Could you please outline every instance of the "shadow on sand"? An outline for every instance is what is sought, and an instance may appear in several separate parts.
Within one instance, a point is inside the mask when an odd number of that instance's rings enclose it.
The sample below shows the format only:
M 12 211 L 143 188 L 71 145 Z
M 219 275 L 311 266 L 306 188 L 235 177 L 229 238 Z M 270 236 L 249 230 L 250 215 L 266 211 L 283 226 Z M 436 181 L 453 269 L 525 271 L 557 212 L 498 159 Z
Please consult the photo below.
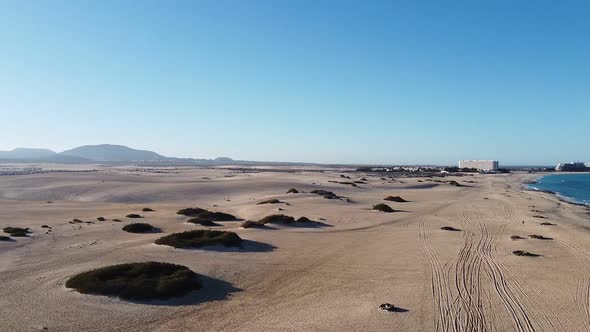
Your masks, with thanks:
M 167 306 L 181 306 L 196 305 L 212 301 L 226 300 L 234 293 L 240 292 L 243 290 L 233 286 L 231 283 L 218 279 L 203 275 L 199 275 L 199 279 L 203 285 L 201 289 L 190 293 L 183 297 L 166 300 L 143 301 L 127 300 L 122 300 L 122 301 L 139 304 Z

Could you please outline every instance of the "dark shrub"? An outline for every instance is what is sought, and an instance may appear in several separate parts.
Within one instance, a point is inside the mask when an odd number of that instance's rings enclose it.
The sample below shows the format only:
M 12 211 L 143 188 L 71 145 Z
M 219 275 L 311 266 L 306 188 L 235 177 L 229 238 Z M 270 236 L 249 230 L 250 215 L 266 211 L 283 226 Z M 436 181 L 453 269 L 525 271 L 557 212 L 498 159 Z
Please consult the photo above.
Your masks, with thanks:
M 512 253 L 517 256 L 524 256 L 535 257 L 539 256 L 538 254 L 534 254 L 526 251 L 520 250 L 515 250 L 517 251 L 513 251 Z
M 327 199 L 340 199 L 340 197 L 332 192 L 323 190 L 312 190 L 311 193 L 319 195 Z
M 187 231 L 179 233 L 174 233 L 163 237 L 155 241 L 155 244 L 171 246 L 177 248 L 195 248 L 204 246 L 220 244 L 227 247 L 232 246 L 238 246 L 241 244 L 242 240 L 236 233 L 224 231 L 204 230 L 195 230 L 191 231 Z
M 200 217 L 194 217 L 187 220 L 187 222 L 197 224 L 204 226 L 212 226 L 210 227 L 219 226 L 223 226 L 220 224 L 218 224 L 210 220 L 203 218 L 199 216 Z
M 177 211 L 177 214 L 192 217 L 199 215 L 201 213 L 206 212 L 206 210 L 205 209 L 197 208 L 187 208 Z
M 286 192 L 287 194 L 292 193 L 299 193 L 299 192 L 298 190 L 294 188 L 291 188 Z
M 460 231 L 462 230 L 449 226 L 445 226 L 440 228 L 442 229 L 440 230 L 453 231 Z
M 121 220 L 119 219 L 114 219 L 111 221 L 116 222 L 121 222 Z
M 248 221 L 243 222 L 241 226 L 243 228 L 263 228 L 265 227 L 264 224 L 260 223 L 261 222 L 246 220 Z
M 239 219 L 230 214 L 219 212 L 204 211 L 196 216 L 197 217 L 213 221 L 235 221 Z
M 391 213 L 396 211 L 395 210 L 389 206 L 385 204 L 381 203 L 380 204 L 374 205 L 372 209 L 375 210 L 383 212 Z
M 304 216 L 301 217 L 296 220 L 297 223 L 308 223 L 313 222 L 312 220 Z
M 0 241 L 9 241 L 11 240 L 10 237 L 6 236 L 0 236 Z
M 150 208 L 146 207 L 141 210 L 144 212 L 153 212 L 156 211 Z
M 400 203 L 407 202 L 406 200 L 399 196 L 389 196 L 385 198 L 384 199 L 384 200 L 389 201 L 398 202 Z
M 83 221 L 79 219 L 75 218 L 72 220 L 72 223 L 83 223 Z
M 129 214 L 125 216 L 128 218 L 142 218 L 144 217 L 138 214 Z
M 531 239 L 548 240 L 552 240 L 552 238 L 547 237 L 540 235 L 529 235 L 528 238 Z
M 134 233 L 145 233 L 152 232 L 156 230 L 152 225 L 145 223 L 133 223 L 126 225 L 121 229 L 127 232 Z
M 279 224 L 277 223 L 285 224 L 289 224 L 295 222 L 295 220 L 293 217 L 284 215 L 282 214 L 275 214 L 277 215 L 272 215 L 265 217 L 258 221 L 258 223 L 263 224 L 272 223 Z
M 516 235 L 514 235 L 510 237 L 512 240 L 517 240 L 524 239 L 523 237 Z
M 41 228 L 52 228 L 50 226 L 46 225 L 42 225 Z
M 89 294 L 115 296 L 126 300 L 140 300 L 165 299 L 182 296 L 193 291 L 201 288 L 201 284 L 196 273 L 184 266 L 167 263 L 154 262 L 137 263 L 114 265 L 93 270 L 79 274 L 67 280 L 66 287 L 72 288 L 81 293 Z
M 3 228 L 3 230 L 4 232 L 9 234 L 13 237 L 25 237 L 31 232 L 29 228 L 11 227 L 7 227 Z
M 548 217 L 541 215 L 533 215 L 534 218 L 545 219 Z
M 542 222 L 541 225 L 546 226 L 552 226 L 556 225 L 554 223 L 546 222 Z
M 98 216 L 97 221 L 105 221 L 107 220 L 103 217 L 99 217 Z
M 268 204 L 272 204 L 283 203 L 280 200 L 276 199 L 270 199 L 262 201 L 258 203 L 257 204 L 257 205 Z

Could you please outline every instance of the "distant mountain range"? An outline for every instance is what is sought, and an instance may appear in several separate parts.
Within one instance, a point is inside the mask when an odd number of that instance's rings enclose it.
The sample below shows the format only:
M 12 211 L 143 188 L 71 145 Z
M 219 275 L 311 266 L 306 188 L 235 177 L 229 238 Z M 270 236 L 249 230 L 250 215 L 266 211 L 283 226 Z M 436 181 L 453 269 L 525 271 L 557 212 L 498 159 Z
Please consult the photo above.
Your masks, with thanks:
M 103 144 L 101 145 L 86 145 L 58 153 L 47 149 L 23 148 L 19 148 L 9 151 L 0 151 L 0 162 L 31 163 L 29 162 L 63 163 L 69 164 L 80 163 L 126 164 L 173 165 L 202 165 L 206 166 L 225 165 L 313 165 L 308 163 L 268 162 L 240 161 L 225 157 L 221 157 L 213 159 L 200 159 L 167 157 L 152 151 L 135 149 L 120 145 Z

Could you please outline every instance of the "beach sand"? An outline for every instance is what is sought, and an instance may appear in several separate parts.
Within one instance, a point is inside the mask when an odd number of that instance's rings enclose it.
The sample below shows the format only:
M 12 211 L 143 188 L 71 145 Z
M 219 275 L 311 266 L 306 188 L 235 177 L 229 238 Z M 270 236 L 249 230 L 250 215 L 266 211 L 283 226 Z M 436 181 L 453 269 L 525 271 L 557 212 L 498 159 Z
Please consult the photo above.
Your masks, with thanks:
M 151 169 L 126 167 L 112 168 L 96 166 L 97 171 L 0 176 L 0 226 L 31 227 L 31 236 L 0 244 L 0 331 L 29 331 L 46 328 L 50 331 L 291 331 L 300 330 L 345 331 L 590 331 L 590 216 L 586 208 L 565 203 L 548 194 L 522 190 L 521 182 L 532 179 L 532 174 L 482 175 L 444 178 L 464 184 L 459 187 L 422 178 L 381 181 L 381 176 L 330 169 L 303 171 L 276 168 L 243 172 L 225 168 L 210 169 L 190 168 Z M 180 299 L 153 303 L 130 302 L 104 296 L 84 295 L 65 287 L 65 281 L 77 273 L 112 264 L 144 261 L 161 261 L 185 265 L 202 276 L 203 289 Z M 222 230 L 231 230 L 247 241 L 240 250 L 220 247 L 186 250 L 153 244 L 163 234 L 206 227 L 186 223 L 187 218 L 176 214 L 177 209 L 196 207 L 233 214 L 245 220 L 255 220 L 276 213 L 322 221 L 313 227 L 270 226 L 266 229 L 242 229 L 239 221 L 223 222 Z M 146 216 L 141 220 L 163 229 L 161 234 L 130 234 L 120 228 L 135 221 L 124 217 L 131 212 Z M 331 200 L 309 193 L 313 189 L 329 190 L 350 200 Z M 374 204 L 386 203 L 400 212 L 386 213 L 370 210 Z M 329 181 L 357 181 L 366 176 L 367 182 L 354 187 Z M 392 303 L 399 309 L 391 313 L 378 309 L 381 303 Z M 408 203 L 385 202 L 384 196 L 402 196 Z M 523 249 L 540 257 L 518 257 L 511 252 Z M 255 204 L 260 201 L 274 198 L 290 204 Z M 74 217 L 92 223 L 69 224 Z M 442 226 L 456 227 L 462 231 L 441 231 Z M 533 233 L 553 240 L 528 239 Z M 305 193 L 285 194 L 290 187 Z M 144 207 L 153 208 L 155 212 L 141 212 Z M 53 227 L 49 235 L 41 225 Z M 511 240 L 511 235 L 519 235 L 525 239 Z M 541 222 L 552 222 L 555 226 L 542 226 Z M 95 221 L 102 216 L 108 221 Z

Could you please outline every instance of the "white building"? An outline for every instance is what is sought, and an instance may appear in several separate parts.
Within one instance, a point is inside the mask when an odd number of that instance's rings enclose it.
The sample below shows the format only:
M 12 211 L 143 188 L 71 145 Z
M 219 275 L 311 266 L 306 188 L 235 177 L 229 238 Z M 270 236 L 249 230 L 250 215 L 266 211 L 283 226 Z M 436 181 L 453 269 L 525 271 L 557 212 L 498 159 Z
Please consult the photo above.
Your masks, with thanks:
M 459 168 L 472 168 L 483 171 L 497 171 L 499 167 L 499 165 L 498 161 L 492 160 L 463 160 L 459 161 Z

